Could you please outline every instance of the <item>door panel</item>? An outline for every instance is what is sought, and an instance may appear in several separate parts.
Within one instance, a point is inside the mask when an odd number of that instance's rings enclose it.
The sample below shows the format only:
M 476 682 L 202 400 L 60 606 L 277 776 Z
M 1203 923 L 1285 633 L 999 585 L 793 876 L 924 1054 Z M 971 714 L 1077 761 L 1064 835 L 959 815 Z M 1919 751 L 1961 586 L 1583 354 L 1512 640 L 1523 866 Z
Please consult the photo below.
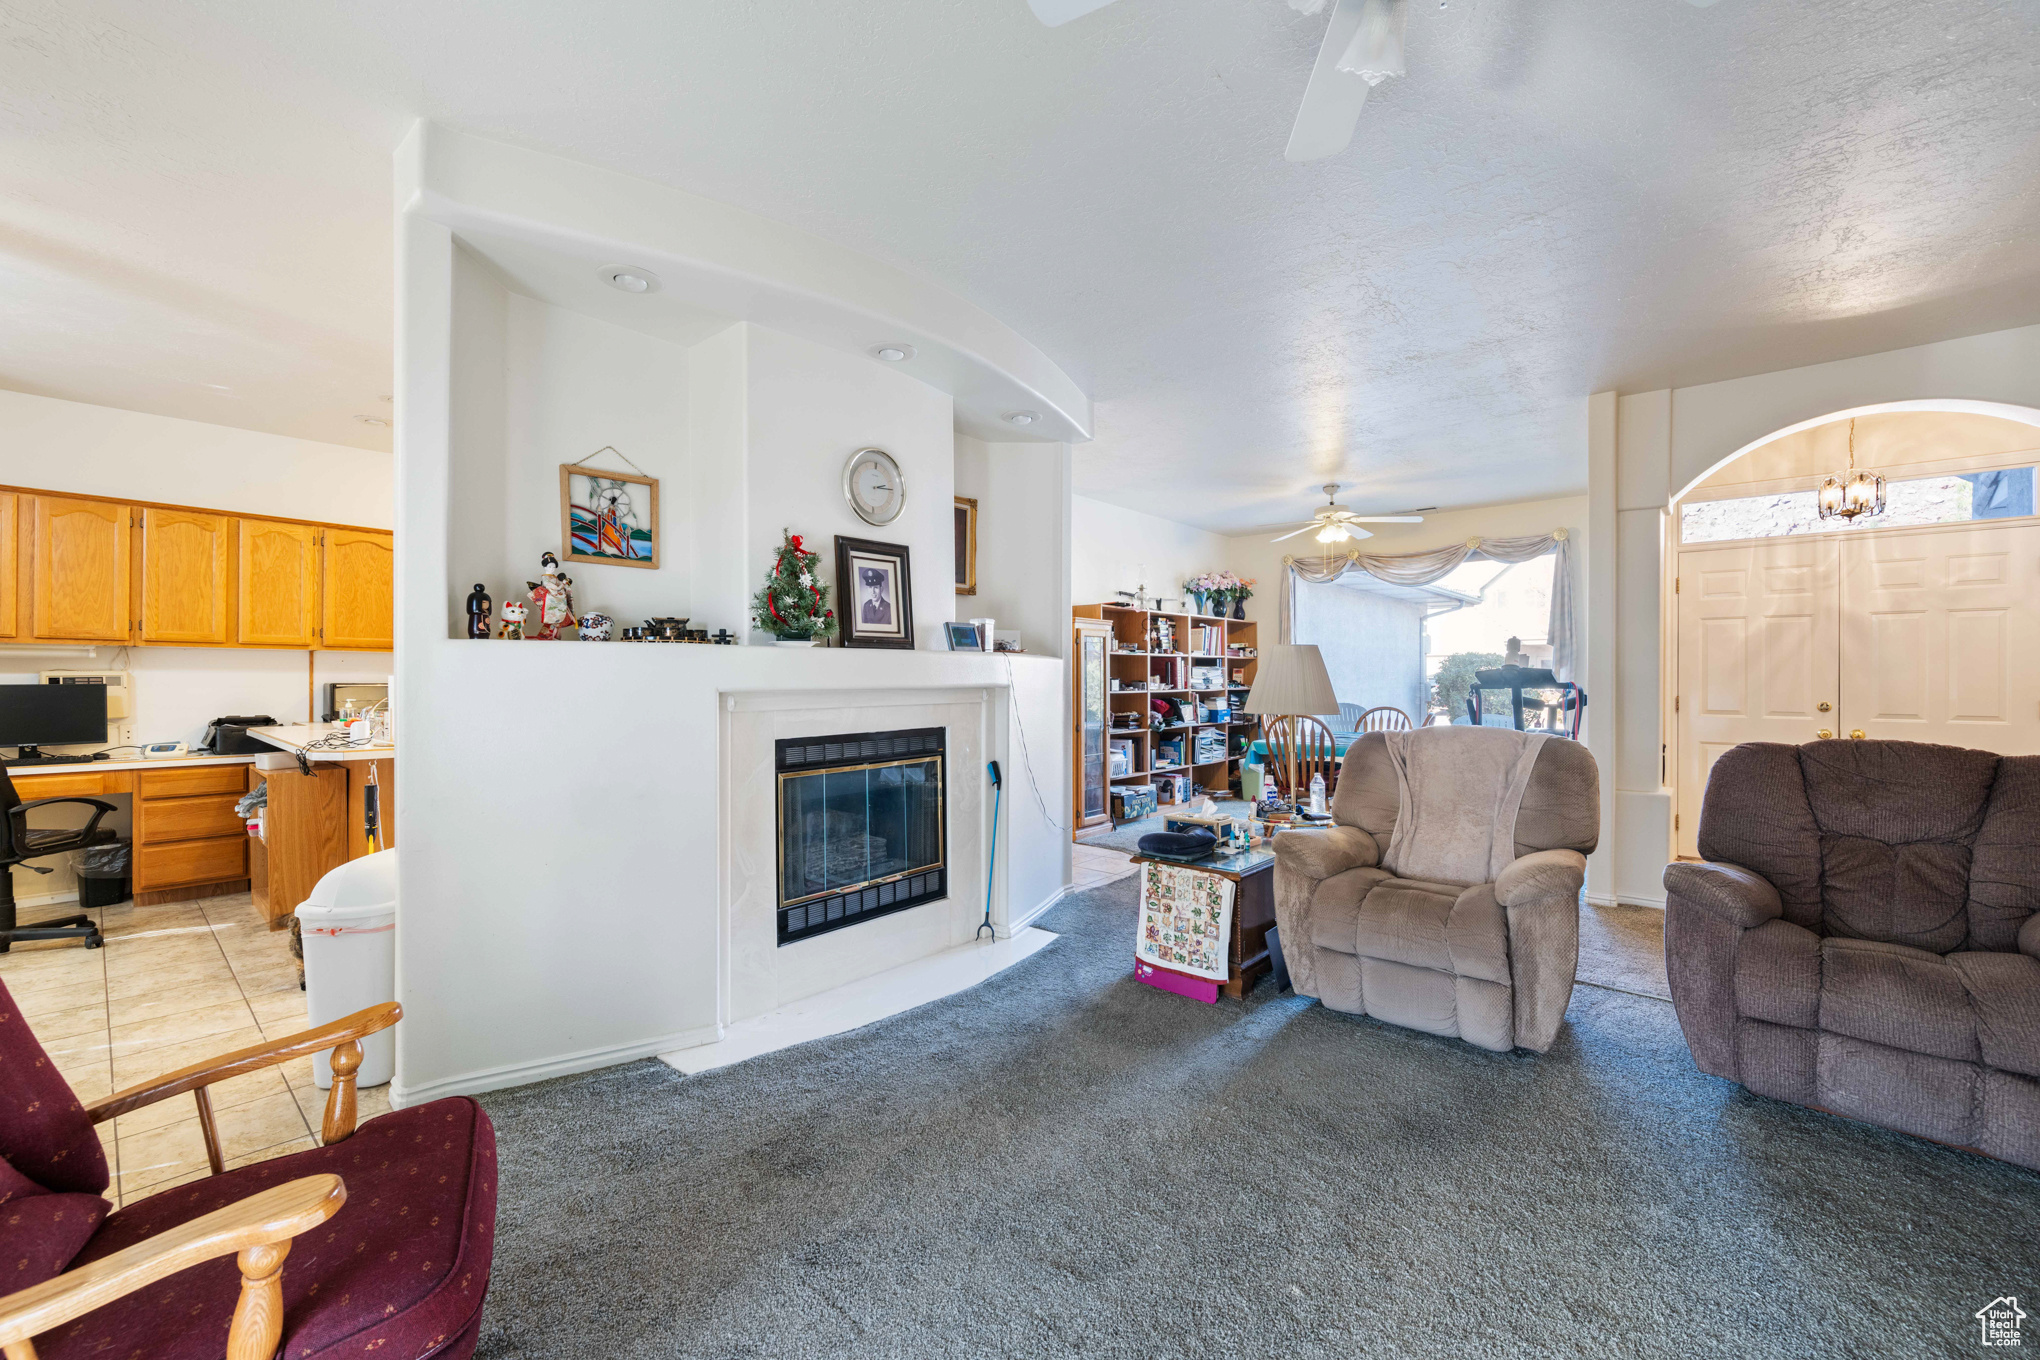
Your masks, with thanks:
M 1820 727 L 1834 728 L 1834 713 L 1820 713 L 1819 703 L 1834 703 L 1838 683 L 1837 548 L 1831 540 L 1796 540 L 1727 548 L 1690 550 L 1680 555 L 1677 751 L 1678 852 L 1697 855 L 1698 814 L 1708 775 L 1719 754 L 1745 741 L 1801 742 L 1814 739 Z
M 224 644 L 230 641 L 229 574 L 231 518 L 179 510 L 148 508 L 141 511 L 141 642 L 178 645 Z
M 390 650 L 393 646 L 393 537 L 387 533 L 332 529 L 324 531 L 323 647 L 334 649 Z
M 308 525 L 257 519 L 239 520 L 238 639 L 243 644 L 310 648 L 318 645 L 319 611 L 319 574 L 318 529 Z
M 130 640 L 130 509 L 126 505 L 104 501 L 39 495 L 23 498 L 30 505 L 32 636 L 43 639 L 126 642 Z
M 1841 733 L 1861 731 L 1869 738 L 1914 740 L 2018 754 L 2040 752 L 2040 524 L 1942 529 L 1901 535 L 1848 537 L 1841 545 Z

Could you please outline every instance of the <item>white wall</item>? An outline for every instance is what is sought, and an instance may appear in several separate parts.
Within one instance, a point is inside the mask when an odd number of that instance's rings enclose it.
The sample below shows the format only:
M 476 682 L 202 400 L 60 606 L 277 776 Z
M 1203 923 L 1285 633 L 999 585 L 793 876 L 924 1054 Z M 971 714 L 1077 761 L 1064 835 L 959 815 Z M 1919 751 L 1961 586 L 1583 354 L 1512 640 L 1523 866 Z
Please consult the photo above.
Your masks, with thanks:
M 399 259 L 398 604 L 405 759 L 399 762 L 400 876 L 406 907 L 399 933 L 398 1099 L 491 1088 L 682 1047 L 714 1038 L 718 989 L 719 710 L 732 694 L 979 689 L 991 693 L 997 718 L 987 748 L 1007 774 L 993 919 L 1006 931 L 1032 917 L 1068 883 L 1063 665 L 1054 659 L 929 653 L 951 608 L 952 409 L 944 393 L 855 357 L 743 323 L 690 349 L 683 422 L 695 456 L 720 468 L 716 505 L 664 497 L 667 534 L 694 503 L 694 523 L 722 535 L 712 561 L 738 564 L 712 588 L 697 575 L 694 612 L 711 623 L 759 583 L 784 524 L 826 546 L 835 532 L 911 545 L 921 651 L 472 643 L 450 636 L 447 593 L 465 505 L 453 482 L 480 471 L 494 425 L 487 339 L 476 375 L 459 324 L 477 311 L 448 226 L 411 213 L 401 219 Z M 909 478 L 909 510 L 882 532 L 855 520 L 840 494 L 843 460 L 866 443 L 893 451 Z M 701 562 L 701 554 L 669 537 L 676 561 Z
M 1117 590 L 1133 590 L 1144 582 L 1149 595 L 1181 598 L 1183 581 L 1197 574 L 1228 566 L 1228 541 L 1223 535 L 1120 506 L 1073 495 L 1071 503 L 1071 604 L 1114 602 Z
M 392 524 L 391 456 L 378 452 L 0 390 L 0 483 L 42 489 L 381 528 Z
M 1804 422 L 1894 403 L 1921 403 L 1990 414 L 1990 403 L 2040 410 L 2040 325 L 1686 388 L 1596 396 L 1589 409 L 1602 417 L 1590 430 L 1590 478 L 1597 523 L 1613 521 L 1617 550 L 1599 557 L 1588 587 L 1595 618 L 1611 620 L 1615 629 L 1612 702 L 1600 701 L 1590 713 L 1614 733 L 1616 839 L 1611 880 L 1588 891 L 1644 904 L 1662 905 L 1662 872 L 1672 853 L 1673 798 L 1659 778 L 1660 750 L 1666 740 L 1663 627 L 1665 511 L 1674 497 L 1740 451 Z
M 747 541 L 740 556 L 745 565 L 739 601 L 704 601 L 703 612 L 712 616 L 738 609 L 762 583 L 788 527 L 822 556 L 822 570 L 834 581 L 836 535 L 909 546 L 916 648 L 924 651 L 947 647 L 940 625 L 956 617 L 951 568 L 954 467 L 954 407 L 950 396 L 904 373 L 805 339 L 738 322 L 747 342 Z M 907 502 L 895 522 L 875 527 L 856 517 L 842 490 L 842 471 L 853 452 L 862 447 L 881 447 L 898 462 L 905 480 Z M 832 602 L 840 614 L 844 604 L 840 581 Z
M 1067 444 L 989 443 L 958 432 L 955 442 L 955 495 L 975 498 L 978 512 L 977 594 L 955 597 L 956 618 L 993 617 L 995 631 L 1017 631 L 1030 654 L 1062 656 L 1068 651 L 1071 566 L 1071 455 Z

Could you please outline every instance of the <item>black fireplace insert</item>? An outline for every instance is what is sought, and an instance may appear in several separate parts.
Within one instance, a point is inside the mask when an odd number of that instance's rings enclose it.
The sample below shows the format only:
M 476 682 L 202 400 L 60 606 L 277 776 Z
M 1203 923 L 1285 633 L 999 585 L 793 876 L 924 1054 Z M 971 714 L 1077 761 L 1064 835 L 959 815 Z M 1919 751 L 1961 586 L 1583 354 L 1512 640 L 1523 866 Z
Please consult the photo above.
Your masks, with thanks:
M 775 741 L 778 878 L 778 942 L 780 946 L 946 897 L 945 729 L 936 727 Z

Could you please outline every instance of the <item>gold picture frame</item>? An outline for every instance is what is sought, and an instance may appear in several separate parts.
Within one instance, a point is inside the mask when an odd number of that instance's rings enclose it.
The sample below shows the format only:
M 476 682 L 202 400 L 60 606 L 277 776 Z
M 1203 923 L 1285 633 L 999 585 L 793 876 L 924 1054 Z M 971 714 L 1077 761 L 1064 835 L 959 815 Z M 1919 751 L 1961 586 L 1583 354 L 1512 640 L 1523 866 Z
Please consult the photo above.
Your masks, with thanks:
M 655 569 L 660 565 L 659 480 L 649 476 L 590 468 L 582 464 L 560 465 L 561 558 L 570 563 Z
M 974 596 L 977 592 L 976 569 L 978 504 L 976 498 L 956 496 L 954 500 L 955 566 L 955 593 L 959 596 Z

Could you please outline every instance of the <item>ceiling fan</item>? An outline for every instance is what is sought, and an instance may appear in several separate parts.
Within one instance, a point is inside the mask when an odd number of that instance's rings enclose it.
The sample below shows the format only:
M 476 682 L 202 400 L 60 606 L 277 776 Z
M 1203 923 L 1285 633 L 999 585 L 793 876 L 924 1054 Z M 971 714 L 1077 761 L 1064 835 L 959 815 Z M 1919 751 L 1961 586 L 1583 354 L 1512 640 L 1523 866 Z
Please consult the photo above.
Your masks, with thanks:
M 1338 153 L 1348 145 L 1361 110 L 1372 88 L 1388 77 L 1405 74 L 1403 39 L 1409 0 L 1331 0 L 1332 14 L 1286 147 L 1285 157 L 1292 162 L 1310 161 Z M 1102 8 L 1113 0 L 1028 0 L 1033 13 L 1045 26 L 1056 27 Z M 1328 0 L 1287 0 L 1292 9 L 1312 16 L 1324 10 Z M 1700 9 L 1714 5 L 1717 0 L 1686 0 Z
M 1368 523 L 1422 523 L 1423 515 L 1414 513 L 1394 515 L 1366 516 L 1358 515 L 1336 502 L 1337 484 L 1328 484 L 1323 487 L 1330 503 L 1317 509 L 1311 521 L 1270 541 L 1281 542 L 1313 529 L 1318 529 L 1317 540 L 1325 544 L 1371 537 L 1371 532 L 1357 526 Z

